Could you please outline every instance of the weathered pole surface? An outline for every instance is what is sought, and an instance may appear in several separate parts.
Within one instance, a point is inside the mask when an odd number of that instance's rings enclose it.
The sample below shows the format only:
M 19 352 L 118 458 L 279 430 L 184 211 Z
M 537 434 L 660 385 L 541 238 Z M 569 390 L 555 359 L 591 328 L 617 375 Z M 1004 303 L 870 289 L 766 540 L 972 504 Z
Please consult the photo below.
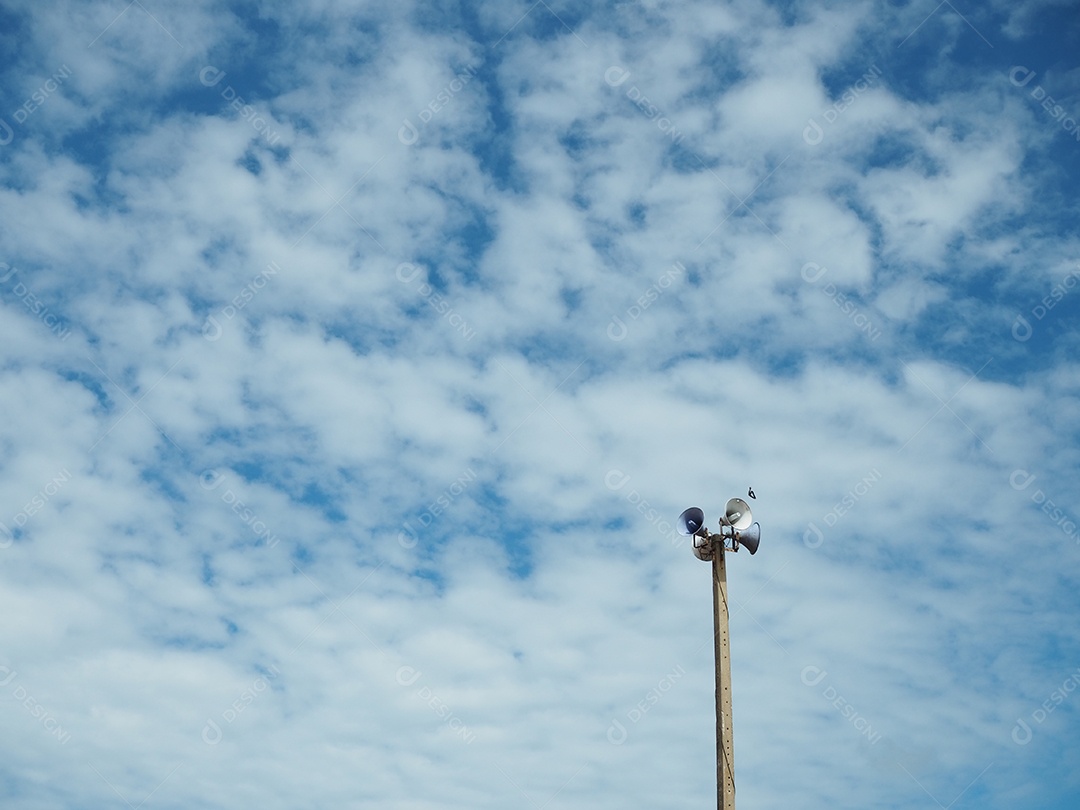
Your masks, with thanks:
M 717 810 L 735 810 L 735 788 L 733 764 L 731 673 L 729 634 L 729 618 L 724 544 L 722 538 L 716 538 L 712 563 L 714 608 L 714 640 L 716 679 L 717 794 Z

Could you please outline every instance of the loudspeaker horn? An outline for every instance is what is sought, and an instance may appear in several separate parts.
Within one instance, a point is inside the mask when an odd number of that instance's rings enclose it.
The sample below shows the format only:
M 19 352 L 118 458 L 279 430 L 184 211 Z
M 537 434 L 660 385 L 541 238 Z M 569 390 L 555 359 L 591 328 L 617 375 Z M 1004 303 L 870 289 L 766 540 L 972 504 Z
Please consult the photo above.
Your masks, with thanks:
M 721 523 L 730 525 L 737 531 L 743 530 L 749 527 L 753 521 L 750 506 L 743 500 L 739 498 L 732 498 L 727 502 L 725 510 L 725 516 Z
M 736 536 L 738 545 L 746 547 L 753 556 L 756 552 L 760 542 L 760 523 L 755 522 L 745 529 L 737 532 Z
M 683 511 L 680 515 L 677 522 L 677 529 L 679 533 L 687 536 L 694 535 L 704 526 L 705 518 L 703 510 L 697 507 L 690 507 Z

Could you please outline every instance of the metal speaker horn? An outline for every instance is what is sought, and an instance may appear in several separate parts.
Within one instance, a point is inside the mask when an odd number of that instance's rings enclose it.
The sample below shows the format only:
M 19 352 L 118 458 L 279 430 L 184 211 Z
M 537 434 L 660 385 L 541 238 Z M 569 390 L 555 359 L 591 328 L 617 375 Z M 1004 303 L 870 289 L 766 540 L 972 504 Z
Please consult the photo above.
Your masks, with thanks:
M 725 510 L 725 516 L 720 523 L 729 525 L 737 531 L 747 529 L 753 521 L 750 506 L 743 500 L 739 498 L 732 498 L 727 502 Z
M 705 518 L 703 510 L 697 507 L 690 507 L 683 511 L 680 515 L 677 522 L 677 529 L 680 534 L 689 536 L 694 535 L 704 526 Z
M 747 548 L 751 555 L 755 554 L 758 548 L 760 541 L 760 523 L 754 522 L 750 526 L 743 530 L 735 532 L 738 545 Z

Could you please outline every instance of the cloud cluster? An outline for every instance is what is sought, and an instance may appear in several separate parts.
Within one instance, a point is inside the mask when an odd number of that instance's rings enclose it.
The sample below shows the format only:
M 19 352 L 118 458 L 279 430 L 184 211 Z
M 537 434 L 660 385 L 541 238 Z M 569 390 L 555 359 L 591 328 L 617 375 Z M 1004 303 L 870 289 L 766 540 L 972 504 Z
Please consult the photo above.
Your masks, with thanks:
M 1079 145 L 1009 76 L 1021 64 L 1077 110 L 1062 62 L 1047 62 L 1068 36 L 1032 33 L 1061 10 L 1046 1 L 973 10 L 952 5 L 704 3 L 353 4 L 56 2 L 9 2 L 2 14 L 13 56 L 0 81 L 0 404 L 0 612 L 11 618 L 0 642 L 0 712 L 9 734 L 1 790 L 9 807 L 162 806 L 626 807 L 708 803 L 715 786 L 710 574 L 671 525 L 686 505 L 704 506 L 711 525 L 725 500 L 754 488 L 761 552 L 728 559 L 739 806 L 1074 806 L 1079 647 L 1068 629 L 1078 605 L 1076 334 L 1078 251 L 1067 194 Z

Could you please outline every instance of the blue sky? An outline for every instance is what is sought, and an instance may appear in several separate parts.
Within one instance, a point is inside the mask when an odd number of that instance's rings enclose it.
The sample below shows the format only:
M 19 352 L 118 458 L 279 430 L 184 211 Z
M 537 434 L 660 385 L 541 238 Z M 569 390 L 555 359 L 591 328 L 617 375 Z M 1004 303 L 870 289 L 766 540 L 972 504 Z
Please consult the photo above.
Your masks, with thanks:
M 12 808 L 542 808 L 708 807 L 715 795 L 710 572 L 670 528 L 685 506 L 700 505 L 714 526 L 725 501 L 754 487 L 761 551 L 729 558 L 736 781 L 739 807 L 1070 808 L 1080 801 L 1080 505 L 1078 177 L 1080 173 L 1080 17 L 1070 2 L 619 3 L 212 2 L 13 0 L 0 9 L 0 399 L 0 612 L 8 618 L 0 638 L 0 797 Z

